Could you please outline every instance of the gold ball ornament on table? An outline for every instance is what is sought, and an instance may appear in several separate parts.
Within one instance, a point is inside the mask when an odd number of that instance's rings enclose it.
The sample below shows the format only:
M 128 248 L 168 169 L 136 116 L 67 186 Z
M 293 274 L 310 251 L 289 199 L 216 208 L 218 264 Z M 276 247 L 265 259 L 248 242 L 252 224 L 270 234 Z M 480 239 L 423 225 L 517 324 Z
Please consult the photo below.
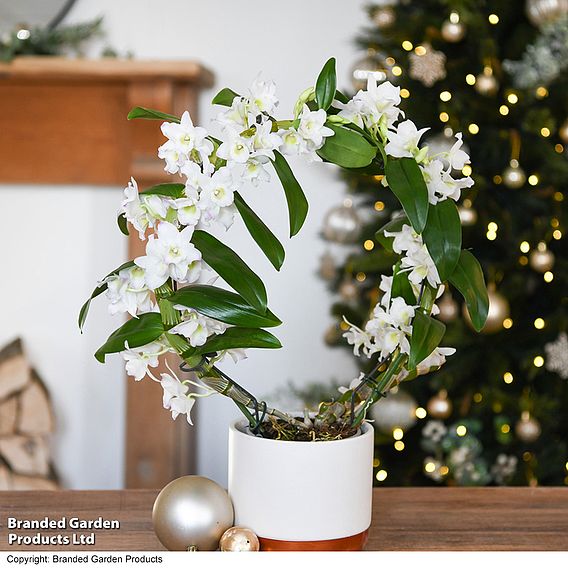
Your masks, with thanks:
M 525 184 L 526 180 L 526 175 L 524 171 L 520 166 L 518 160 L 512 159 L 508 167 L 504 170 L 502 175 L 503 183 L 508 187 L 513 189 L 517 189 L 521 187 Z
M 553 268 L 555 261 L 555 255 L 547 247 L 545 242 L 540 242 L 535 250 L 532 251 L 529 257 L 529 262 L 532 269 L 540 273 L 544 273 L 551 270 Z
M 482 333 L 491 334 L 503 330 L 503 324 L 510 314 L 510 308 L 508 300 L 501 294 L 497 291 L 494 283 L 490 283 L 488 286 L 489 307 L 487 319 L 485 325 L 481 331 Z M 470 317 L 465 304 L 464 303 L 462 312 L 465 320 L 473 330 L 473 326 Z
M 527 443 L 535 442 L 541 436 L 541 427 L 539 422 L 536 418 L 532 417 L 528 411 L 524 411 L 521 415 L 521 419 L 515 424 L 515 433 L 520 440 Z
M 348 244 L 356 242 L 362 230 L 362 223 L 360 218 L 352 204 L 351 200 L 346 199 L 342 205 L 332 208 L 327 214 L 324 220 L 323 233 L 324 237 L 329 241 L 341 244 Z
M 527 0 L 525 10 L 528 18 L 532 24 L 539 28 L 547 24 L 554 22 L 568 14 L 568 0 Z
M 416 415 L 417 404 L 414 398 L 409 394 L 401 389 L 393 390 L 388 393 L 387 397 L 378 404 L 371 407 L 371 417 L 374 421 L 374 425 L 383 433 L 391 434 L 395 428 L 400 428 L 404 431 L 413 426 L 417 420 Z
M 485 67 L 483 72 L 476 77 L 475 88 L 478 93 L 487 96 L 491 96 L 496 94 L 499 88 L 499 84 L 497 80 L 494 75 L 491 67 Z
M 453 405 L 449 399 L 448 394 L 446 390 L 442 390 L 435 395 L 428 401 L 426 409 L 429 415 L 433 418 L 444 420 L 448 418 L 451 414 L 453 409 Z
M 228 529 L 222 536 L 219 543 L 219 547 L 222 552 L 256 552 L 260 550 L 260 544 L 257 535 L 251 530 L 245 527 L 236 526 Z
M 162 544 L 170 551 L 186 551 L 190 550 L 207 551 L 217 550 L 220 538 L 226 530 L 232 526 L 234 518 L 233 506 L 227 492 L 219 485 L 213 481 L 204 477 L 191 475 L 176 479 L 164 487 L 156 499 L 152 513 L 152 519 L 155 533 Z

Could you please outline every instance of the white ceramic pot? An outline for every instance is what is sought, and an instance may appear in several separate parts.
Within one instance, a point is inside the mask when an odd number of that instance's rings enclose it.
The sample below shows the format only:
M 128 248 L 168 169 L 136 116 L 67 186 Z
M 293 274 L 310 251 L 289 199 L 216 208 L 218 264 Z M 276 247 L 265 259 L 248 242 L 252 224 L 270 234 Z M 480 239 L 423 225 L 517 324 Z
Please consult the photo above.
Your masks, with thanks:
M 336 441 L 302 442 L 279 441 L 255 437 L 249 433 L 246 422 L 237 421 L 231 425 L 229 436 L 229 492 L 235 509 L 235 524 L 250 528 L 260 537 L 263 548 L 276 550 L 331 549 L 362 549 L 371 522 L 374 433 L 372 426 L 364 423 L 359 434 L 353 437 Z

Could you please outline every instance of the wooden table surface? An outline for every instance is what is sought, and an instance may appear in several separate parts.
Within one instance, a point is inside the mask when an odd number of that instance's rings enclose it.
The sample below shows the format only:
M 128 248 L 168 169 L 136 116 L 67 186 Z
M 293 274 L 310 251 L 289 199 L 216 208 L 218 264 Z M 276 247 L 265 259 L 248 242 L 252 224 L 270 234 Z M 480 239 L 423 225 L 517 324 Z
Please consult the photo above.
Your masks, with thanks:
M 568 488 L 379 488 L 374 491 L 373 521 L 367 550 L 564 550 L 568 550 Z M 77 550 L 85 547 L 91 550 L 163 550 L 152 530 L 151 511 L 157 491 L 145 490 L 120 491 L 5 492 L 0 492 L 0 550 Z M 120 530 L 96 530 L 96 545 L 92 547 L 54 545 L 43 547 L 8 545 L 7 534 L 12 532 L 31 536 L 38 531 L 10 530 L 6 528 L 7 518 L 28 519 L 41 519 L 47 516 L 54 519 L 66 517 L 117 519 L 121 526 Z M 54 534 L 63 531 L 50 531 Z

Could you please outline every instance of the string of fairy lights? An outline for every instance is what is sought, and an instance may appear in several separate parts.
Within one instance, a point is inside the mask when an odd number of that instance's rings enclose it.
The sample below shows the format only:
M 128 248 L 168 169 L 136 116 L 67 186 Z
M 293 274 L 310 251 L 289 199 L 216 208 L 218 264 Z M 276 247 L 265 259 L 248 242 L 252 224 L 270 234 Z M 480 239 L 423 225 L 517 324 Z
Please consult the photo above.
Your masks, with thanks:
M 496 62 L 487 57 L 479 74 L 467 73 L 464 77 L 465 84 L 474 89 L 479 95 L 495 97 L 495 118 L 509 117 L 526 97 L 533 97 L 537 101 L 546 99 L 549 95 L 547 87 L 541 84 L 530 90 L 506 89 L 497 97 L 500 87 L 494 70 Z M 538 241 L 532 243 L 524 237 L 518 244 L 518 263 L 542 274 L 543 281 L 547 284 L 553 283 L 555 257 L 548 247 L 549 241 L 560 241 L 564 235 L 559 218 L 555 215 L 550 220 L 548 228 Z M 428 86 L 445 77 L 445 54 L 435 51 L 427 41 L 415 45 L 409 38 L 399 44 L 411 59 L 410 77 Z M 537 189 L 541 184 L 541 175 L 537 170 L 525 174 L 520 162 L 521 136 L 517 129 L 509 130 L 511 149 L 510 159 L 503 171 L 494 175 L 491 179 L 496 186 L 504 185 L 511 189 L 519 189 L 526 186 Z M 352 76 L 355 89 L 362 88 L 371 73 L 378 81 L 399 80 L 406 72 L 393 56 L 384 57 L 377 66 L 378 54 L 376 48 L 369 48 L 367 57 L 354 66 Z M 530 413 L 530 387 L 524 387 L 522 398 L 520 419 L 513 425 L 506 419 L 498 424 L 499 434 L 503 437 L 515 435 L 527 442 L 537 440 L 541 432 L 540 424 Z M 443 133 L 449 139 L 455 131 L 464 129 L 470 136 L 478 136 L 484 126 L 472 121 L 460 126 L 458 117 L 451 112 L 455 94 L 447 88 L 439 90 L 440 107 L 438 117 L 443 126 Z M 508 302 L 496 289 L 496 282 L 489 282 L 490 312 L 496 312 L 497 320 L 487 332 L 492 333 L 501 329 L 510 330 L 516 325 L 510 316 Z M 428 418 L 443 419 L 450 416 L 452 409 L 446 393 L 440 398 L 440 393 L 428 403 L 428 408 L 413 408 L 413 414 L 418 421 Z M 568 138 L 568 119 L 556 130 L 549 124 L 544 124 L 537 131 L 542 138 L 551 140 L 556 153 L 564 154 Z M 442 37 L 449 42 L 460 42 L 467 31 L 459 13 L 452 10 L 441 28 Z M 468 197 L 458 206 L 463 226 L 475 225 L 478 221 L 473 199 Z M 390 26 L 395 21 L 391 6 L 384 6 L 378 9 L 375 21 L 380 28 Z M 425 474 L 437 473 L 443 478 L 451 472 L 447 464 L 438 464 L 428 457 L 423 466 Z M 538 480 L 534 474 L 535 454 L 527 449 L 522 454 L 522 460 L 528 465 L 528 480 L 530 485 L 538 485 Z M 396 425 L 391 431 L 394 450 L 402 452 L 406 448 L 404 440 L 405 428 Z M 484 237 L 490 242 L 500 239 L 500 228 L 497 220 L 488 220 Z M 374 459 L 377 482 L 384 482 L 389 475 L 378 457 Z M 467 424 L 459 422 L 452 427 L 457 438 L 464 438 L 468 433 Z M 537 315 L 531 323 L 537 331 L 546 329 L 547 323 L 544 317 Z M 543 354 L 536 354 L 532 358 L 533 367 L 538 370 L 546 364 Z M 486 16 L 489 26 L 499 26 L 501 19 L 497 13 L 492 12 Z M 505 370 L 501 376 L 505 385 L 513 385 L 515 378 L 511 370 Z M 560 206 L 564 199 L 564 192 L 557 190 L 552 193 L 552 200 Z M 364 250 L 370 253 L 377 245 L 371 238 L 361 243 Z M 471 395 L 473 403 L 481 404 L 485 398 L 482 392 L 476 392 Z M 385 202 L 378 200 L 374 202 L 374 211 L 381 214 L 385 209 Z M 449 403 L 449 410 L 436 411 L 434 402 Z M 403 99 L 411 98 L 411 91 L 405 85 L 399 92 Z M 497 414 L 503 411 L 502 402 L 494 401 L 491 409 Z M 366 281 L 366 272 L 352 273 L 358 283 Z M 472 166 L 466 165 L 461 172 L 467 176 L 473 175 Z M 415 64 L 419 58 L 431 58 L 426 66 Z M 565 481 L 568 485 L 568 461 L 563 465 L 567 473 Z M 456 306 L 450 306 L 454 318 L 457 313 Z M 377 182 L 381 184 L 382 176 L 375 176 Z M 339 327 L 343 331 L 346 325 L 340 322 Z M 559 140 L 552 142 L 557 133 Z

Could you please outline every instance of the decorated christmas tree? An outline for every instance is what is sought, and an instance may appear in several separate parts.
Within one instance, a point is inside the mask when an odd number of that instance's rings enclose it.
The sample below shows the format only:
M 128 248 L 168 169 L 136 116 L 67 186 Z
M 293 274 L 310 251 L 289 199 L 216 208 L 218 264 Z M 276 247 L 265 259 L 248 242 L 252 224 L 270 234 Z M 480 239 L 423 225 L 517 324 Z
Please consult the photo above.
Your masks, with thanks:
M 568 9 L 566 1 L 528 0 L 527 4 L 506 0 L 386 0 L 369 7 L 369 24 L 358 40 L 364 53 L 352 70 L 354 91 L 365 86 L 368 75 L 396 84 L 417 125 L 439 124 L 422 136 L 423 144 L 441 152 L 451 147 L 454 133 L 461 132 L 472 161 L 462 172 L 476 183 L 464 192 L 459 208 L 464 233 L 463 241 L 481 261 L 489 285 L 490 314 L 482 335 L 472 330 L 460 298 L 445 291 L 438 316 L 448 328 L 444 344 L 458 350 L 428 382 L 419 379 L 406 383 L 374 408 L 376 435 L 375 473 L 378 484 L 537 485 L 568 484 L 568 335 L 568 261 L 566 244 L 568 171 Z M 330 248 L 321 260 L 320 273 L 339 296 L 332 310 L 337 319 L 324 338 L 330 344 L 351 348 L 341 335 L 347 327 L 341 316 L 362 327 L 380 294 L 380 275 L 392 265 L 392 257 L 374 236 L 397 212 L 397 202 L 378 176 L 355 174 L 346 177 L 352 196 L 328 213 L 322 232 Z M 374 361 L 363 362 L 367 372 Z

